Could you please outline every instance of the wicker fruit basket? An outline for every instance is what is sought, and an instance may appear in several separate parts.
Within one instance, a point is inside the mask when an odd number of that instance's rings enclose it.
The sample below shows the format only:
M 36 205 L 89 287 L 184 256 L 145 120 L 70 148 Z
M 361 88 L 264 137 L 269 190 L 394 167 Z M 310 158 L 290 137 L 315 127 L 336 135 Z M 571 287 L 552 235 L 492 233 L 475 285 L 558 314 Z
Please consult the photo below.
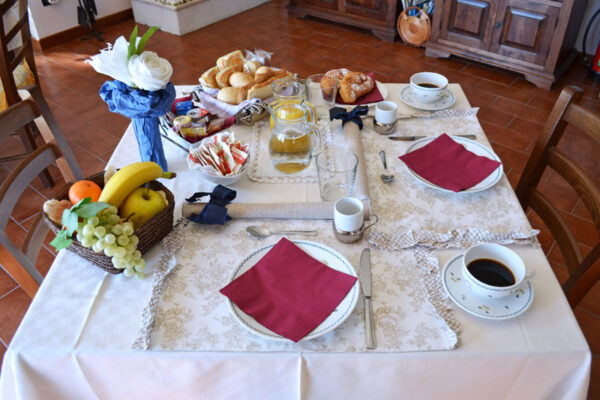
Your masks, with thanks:
M 164 209 L 143 225 L 135 230 L 134 234 L 140 239 L 137 248 L 143 254 L 151 248 L 170 232 L 173 225 L 174 203 L 174 195 L 163 185 L 157 181 L 153 181 L 149 183 L 150 189 L 157 191 L 162 189 L 165 193 L 169 204 Z M 124 270 L 115 268 L 112 264 L 111 258 L 101 253 L 96 253 L 90 248 L 85 248 L 74 238 L 72 243 L 67 249 L 88 260 L 100 268 L 112 274 L 119 274 Z M 42 212 L 42 216 L 45 222 L 48 226 L 56 235 L 63 228 L 49 219 L 46 214 Z M 86 179 L 88 179 L 103 187 L 104 182 L 104 171 Z M 68 199 L 68 188 L 66 188 L 55 196 L 58 200 Z

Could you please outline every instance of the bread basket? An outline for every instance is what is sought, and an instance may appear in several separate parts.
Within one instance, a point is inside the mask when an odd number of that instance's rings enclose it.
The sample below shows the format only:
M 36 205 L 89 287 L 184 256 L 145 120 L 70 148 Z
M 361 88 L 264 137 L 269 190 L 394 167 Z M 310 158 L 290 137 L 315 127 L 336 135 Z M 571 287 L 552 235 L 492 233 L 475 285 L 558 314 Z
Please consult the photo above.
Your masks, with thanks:
M 135 230 L 134 234 L 139 238 L 137 249 L 143 254 L 151 248 L 170 232 L 173 225 L 174 203 L 174 195 L 163 185 L 157 181 L 153 181 L 149 183 L 149 188 L 156 191 L 161 190 L 165 192 L 169 205 L 143 225 Z M 90 248 L 83 247 L 75 238 L 72 243 L 67 249 L 88 260 L 100 268 L 111 274 L 117 274 L 123 272 L 123 269 L 118 269 L 113 266 L 111 258 L 101 253 L 96 253 Z M 50 229 L 56 234 L 61 231 L 62 226 L 57 224 L 50 220 L 46 214 L 42 211 L 42 218 Z M 104 183 L 104 171 L 87 178 L 102 187 Z M 60 200 L 68 198 L 68 188 L 66 188 L 54 197 Z
M 399 15 L 397 22 L 397 29 L 402 40 L 406 43 L 413 46 L 419 47 L 428 40 L 431 34 L 431 23 L 427 13 L 418 7 L 409 7 Z M 408 12 L 412 10 L 416 10 L 418 16 L 410 16 Z

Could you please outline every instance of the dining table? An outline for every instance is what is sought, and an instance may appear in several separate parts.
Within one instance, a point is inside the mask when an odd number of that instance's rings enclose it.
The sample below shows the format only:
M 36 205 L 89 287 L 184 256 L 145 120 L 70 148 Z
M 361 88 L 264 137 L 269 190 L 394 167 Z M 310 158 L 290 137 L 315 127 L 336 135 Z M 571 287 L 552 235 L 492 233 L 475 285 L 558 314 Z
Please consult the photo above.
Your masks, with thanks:
M 177 174 L 175 179 L 160 181 L 175 195 L 174 228 L 171 234 L 145 254 L 148 275 L 142 279 L 109 274 L 67 249 L 59 252 L 4 355 L 0 380 L 0 399 L 162 399 L 166 398 L 247 399 L 586 399 L 590 376 L 591 352 L 573 313 L 503 170 L 493 184 L 478 192 L 447 192 L 417 179 L 399 158 L 416 142 L 394 141 L 376 133 L 368 119 L 352 147 L 361 153 L 359 167 L 367 181 L 359 194 L 379 220 L 357 243 L 343 244 L 334 237 L 331 218 L 235 218 L 222 225 L 201 225 L 182 218 L 182 203 L 195 192 L 212 192 L 216 185 L 188 166 L 186 151 L 168 140 L 162 140 L 169 169 Z M 266 225 L 273 230 L 314 229 L 319 233 L 313 237 L 284 236 L 302 246 L 320 246 L 346 258 L 358 276 L 360 255 L 364 248 L 372 249 L 372 301 L 376 348 L 368 349 L 365 342 L 365 314 L 361 291 L 339 324 L 317 338 L 295 342 L 249 330 L 219 290 L 229 283 L 236 269 L 257 252 L 277 243 L 282 237 L 254 238 L 245 231 L 248 225 Z M 459 283 L 451 269 L 469 246 L 481 242 L 497 242 L 514 250 L 535 274 L 519 300 L 521 309 L 491 310 L 483 303 L 471 309 L 468 290 L 453 301 L 445 290 Z M 235 125 L 229 128 L 241 142 L 250 143 L 250 164 L 244 176 L 229 187 L 237 192 L 233 204 L 313 204 L 321 201 L 314 163 L 302 173 L 288 176 L 271 171 L 265 144 L 269 134 L 268 122 L 262 121 L 251 126 Z M 399 113 L 408 117 L 399 121 L 394 135 L 475 134 L 477 146 L 493 151 L 478 121 L 476 104 L 473 108 L 459 84 L 449 84 L 452 106 L 430 113 L 410 107 L 400 97 L 407 84 L 384 83 L 385 99 L 397 104 Z M 119 168 L 140 160 L 133 128 L 130 124 L 107 164 Z M 342 144 L 350 139 L 340 120 L 317 122 L 326 144 Z M 387 152 L 387 168 L 395 177 L 391 183 L 381 182 L 380 150 Z M 178 95 L 191 92 L 195 86 L 177 86 Z

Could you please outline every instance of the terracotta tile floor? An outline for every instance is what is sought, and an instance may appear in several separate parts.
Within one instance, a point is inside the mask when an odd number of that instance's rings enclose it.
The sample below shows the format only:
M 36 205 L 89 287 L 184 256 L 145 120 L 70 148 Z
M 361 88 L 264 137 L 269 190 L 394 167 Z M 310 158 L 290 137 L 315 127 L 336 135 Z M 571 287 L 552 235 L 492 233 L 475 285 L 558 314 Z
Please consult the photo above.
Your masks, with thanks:
M 600 106 L 598 97 L 600 85 L 587 78 L 585 68 L 580 61 L 570 67 L 550 91 L 538 89 L 516 74 L 454 58 L 437 60 L 425 57 L 424 49 L 407 46 L 399 42 L 387 43 L 362 30 L 315 19 L 296 19 L 287 17 L 283 1 L 275 1 L 181 37 L 158 31 L 147 46 L 172 62 L 175 70 L 172 80 L 175 84 L 188 84 L 196 82 L 201 73 L 213 65 L 217 57 L 238 48 L 261 48 L 274 53 L 272 63 L 305 76 L 338 67 L 375 71 L 376 79 L 385 82 L 407 82 L 411 74 L 425 69 L 445 74 L 453 82 L 460 83 L 472 105 L 480 108 L 479 118 L 482 126 L 505 165 L 505 171 L 512 184 L 516 184 L 537 136 L 560 91 L 564 86 L 574 84 L 585 90 L 584 103 L 596 109 Z M 102 170 L 129 122 L 126 118 L 109 112 L 97 93 L 105 77 L 96 73 L 82 61 L 105 46 L 95 41 L 74 40 L 36 55 L 36 61 L 43 90 L 86 175 Z M 571 189 L 556 174 L 545 174 L 543 187 L 557 201 L 569 222 L 575 225 L 575 233 L 584 252 L 589 251 L 593 243 L 599 239 L 589 215 Z M 0 356 L 1 358 L 30 302 L 24 292 L 0 268 Z M 590 398 L 600 398 L 600 284 L 574 310 L 594 354 Z M 21 243 L 30 223 L 45 198 L 52 197 L 53 190 L 44 189 L 37 181 L 22 197 L 8 226 L 9 235 Z M 560 146 L 580 163 L 596 182 L 600 184 L 600 147 L 576 132 L 570 132 Z M 558 248 L 537 217 L 529 213 L 533 226 L 543 229 L 540 239 L 548 257 L 560 280 L 565 279 L 566 271 Z M 105 39 L 112 44 L 119 35 L 129 35 L 135 23 L 131 20 L 103 30 Z M 53 260 L 53 251 L 45 247 L 38 261 L 39 269 L 45 273 Z M 12 140 L 2 144 L 2 153 L 7 154 L 20 147 L 20 142 Z M 0 179 L 4 179 L 14 164 L 0 165 Z

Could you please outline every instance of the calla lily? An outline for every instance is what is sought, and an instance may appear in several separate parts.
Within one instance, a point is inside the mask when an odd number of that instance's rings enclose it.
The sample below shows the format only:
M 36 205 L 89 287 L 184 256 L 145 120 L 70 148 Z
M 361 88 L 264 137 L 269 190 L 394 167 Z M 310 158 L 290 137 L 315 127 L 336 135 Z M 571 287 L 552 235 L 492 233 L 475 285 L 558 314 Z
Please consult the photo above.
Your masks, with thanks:
M 122 36 L 115 41 L 115 45 L 111 46 L 110 43 L 106 49 L 100 50 L 100 54 L 92 56 L 90 60 L 85 60 L 99 73 L 104 74 L 124 83 L 129 86 L 133 86 L 134 83 L 129 73 L 128 64 L 128 50 L 129 42 Z

